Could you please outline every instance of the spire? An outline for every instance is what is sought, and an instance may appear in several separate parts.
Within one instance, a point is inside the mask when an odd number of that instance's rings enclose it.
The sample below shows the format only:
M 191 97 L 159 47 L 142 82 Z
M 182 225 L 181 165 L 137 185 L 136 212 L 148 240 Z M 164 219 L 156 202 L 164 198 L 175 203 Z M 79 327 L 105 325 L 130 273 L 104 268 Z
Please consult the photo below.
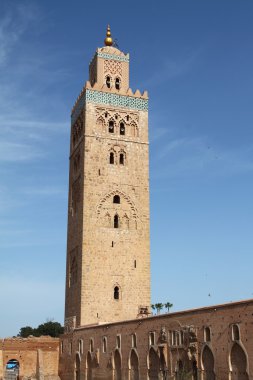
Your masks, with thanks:
M 107 28 L 106 37 L 104 41 L 105 45 L 108 46 L 112 46 L 113 42 L 113 40 L 111 36 L 110 26 L 108 24 Z

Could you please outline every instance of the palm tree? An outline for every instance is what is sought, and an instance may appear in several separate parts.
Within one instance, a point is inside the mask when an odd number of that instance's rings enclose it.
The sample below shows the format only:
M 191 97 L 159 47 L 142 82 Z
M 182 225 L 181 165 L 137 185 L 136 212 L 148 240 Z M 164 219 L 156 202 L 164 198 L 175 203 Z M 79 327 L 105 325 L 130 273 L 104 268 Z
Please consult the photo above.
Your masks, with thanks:
M 157 314 L 160 314 L 160 312 L 164 305 L 161 303 L 157 303 L 156 302 L 155 307 L 157 310 Z
M 164 307 L 167 308 L 167 312 L 169 313 L 169 309 L 174 306 L 173 305 L 173 304 L 169 302 L 168 302 L 164 304 Z
M 156 308 L 155 304 L 151 304 L 151 307 L 154 311 Z

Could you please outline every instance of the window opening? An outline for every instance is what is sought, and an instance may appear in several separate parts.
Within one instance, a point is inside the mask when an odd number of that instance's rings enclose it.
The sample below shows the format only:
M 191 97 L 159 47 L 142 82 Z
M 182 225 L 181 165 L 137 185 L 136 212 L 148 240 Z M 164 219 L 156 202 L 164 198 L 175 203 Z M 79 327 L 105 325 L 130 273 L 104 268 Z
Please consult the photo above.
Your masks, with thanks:
M 136 264 L 137 264 L 135 259 L 134 262 L 134 268 L 136 268 Z
M 108 117 L 108 113 L 106 111 L 105 113 L 105 118 L 107 118 Z
M 120 160 L 119 161 L 120 165 L 124 165 L 124 154 L 122 153 L 120 153 Z
M 106 79 L 106 84 L 107 88 L 110 88 L 111 86 L 111 80 L 110 76 L 107 76 Z
M 129 115 L 127 115 L 126 118 L 127 121 L 129 121 Z
M 120 125 L 120 135 L 125 135 L 125 127 L 124 123 L 121 122 Z
M 114 217 L 114 228 L 119 228 L 119 216 L 116 214 Z
M 103 339 L 103 353 L 106 353 L 107 351 L 107 340 L 105 336 Z
M 114 195 L 113 199 L 113 203 L 120 204 L 120 196 L 118 195 Z
M 100 168 L 98 171 L 98 174 L 100 177 L 101 173 Z
M 240 340 L 240 334 L 238 325 L 234 324 L 232 327 L 232 337 L 233 341 L 236 341 Z
M 114 153 L 111 152 L 110 155 L 110 164 L 114 164 Z
M 94 350 L 94 344 L 93 339 L 90 339 L 90 351 L 93 352 Z
M 118 91 L 120 88 L 120 79 L 118 78 L 116 78 L 115 83 L 115 87 Z
M 132 334 L 132 348 L 136 348 L 137 347 L 137 343 L 136 334 Z
M 117 335 L 116 340 L 116 346 L 119 350 L 121 347 L 121 339 L 120 335 Z
M 150 332 L 149 335 L 149 343 L 150 345 L 154 345 L 155 343 L 155 333 L 154 332 Z
M 114 242 L 112 240 L 112 245 L 110 246 L 114 247 Z
M 109 121 L 109 133 L 114 133 L 114 122 L 113 121 Z
M 114 289 L 114 299 L 118 300 L 119 298 L 119 288 L 117 285 Z
M 204 338 L 205 342 L 209 342 L 211 341 L 211 337 L 210 328 L 208 327 L 206 327 L 204 331 Z
M 78 348 L 78 350 L 80 354 L 83 354 L 83 342 L 81 338 L 79 341 Z

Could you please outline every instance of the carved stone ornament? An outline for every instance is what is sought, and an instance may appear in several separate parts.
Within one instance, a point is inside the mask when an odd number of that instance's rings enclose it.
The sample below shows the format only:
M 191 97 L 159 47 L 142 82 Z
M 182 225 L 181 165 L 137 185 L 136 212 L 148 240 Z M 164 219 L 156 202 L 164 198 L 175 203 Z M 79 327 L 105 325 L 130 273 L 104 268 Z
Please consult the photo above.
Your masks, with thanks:
M 166 343 L 167 341 L 167 335 L 165 327 L 162 327 L 160 331 L 159 341 L 162 343 Z

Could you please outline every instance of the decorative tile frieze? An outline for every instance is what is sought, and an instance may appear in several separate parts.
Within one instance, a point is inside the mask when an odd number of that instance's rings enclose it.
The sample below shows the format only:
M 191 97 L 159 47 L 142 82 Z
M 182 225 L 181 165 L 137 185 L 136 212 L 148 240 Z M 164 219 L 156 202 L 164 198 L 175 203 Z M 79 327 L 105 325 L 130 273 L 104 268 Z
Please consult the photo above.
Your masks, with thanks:
M 71 124 L 75 123 L 76 120 L 80 114 L 84 106 L 85 102 L 90 103 L 102 104 L 107 105 L 131 109 L 135 110 L 148 111 L 148 99 L 137 98 L 135 97 L 116 94 L 93 90 L 87 89 L 79 99 L 72 114 L 71 119 Z
M 114 106 L 126 108 L 147 111 L 148 109 L 148 101 L 147 99 L 137 98 L 135 97 L 116 94 L 106 92 L 90 90 L 88 88 L 86 91 L 86 101 L 87 103 L 91 103 L 104 104 Z
M 127 56 L 114 55 L 114 54 L 103 53 L 97 52 L 99 53 L 96 53 L 98 57 L 105 59 L 115 60 L 118 61 L 129 62 L 129 55 Z

